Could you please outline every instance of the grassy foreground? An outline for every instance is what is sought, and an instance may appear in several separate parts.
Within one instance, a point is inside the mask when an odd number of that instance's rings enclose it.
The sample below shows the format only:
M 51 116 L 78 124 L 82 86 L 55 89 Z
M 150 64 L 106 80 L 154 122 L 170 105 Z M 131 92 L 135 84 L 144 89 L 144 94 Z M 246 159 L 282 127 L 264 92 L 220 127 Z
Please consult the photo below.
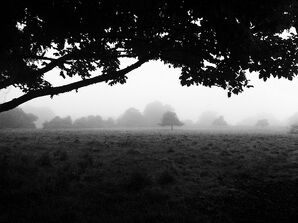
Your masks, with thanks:
M 298 136 L 285 134 L 220 133 L 216 134 L 192 131 L 149 131 L 94 130 L 82 131 L 0 131 L 0 222 L 142 222 L 288 222 L 298 222 Z

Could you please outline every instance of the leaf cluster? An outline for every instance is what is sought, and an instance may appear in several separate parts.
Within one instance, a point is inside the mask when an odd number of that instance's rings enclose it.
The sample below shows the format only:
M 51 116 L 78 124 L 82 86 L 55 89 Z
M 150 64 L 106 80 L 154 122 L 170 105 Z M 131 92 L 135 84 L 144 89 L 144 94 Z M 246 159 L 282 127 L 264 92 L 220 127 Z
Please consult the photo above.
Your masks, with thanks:
M 96 72 L 100 71 L 102 75 L 110 75 L 107 81 L 110 85 L 126 83 L 126 76 L 116 74 L 120 67 L 120 61 L 122 57 L 149 60 L 160 60 L 169 65 L 181 69 L 180 81 L 182 85 L 202 85 L 210 87 L 217 86 L 227 90 L 229 95 L 241 93 L 245 87 L 251 87 L 246 72 L 251 71 L 259 72 L 259 77 L 265 81 L 272 76 L 292 80 L 297 72 L 297 35 L 291 32 L 286 39 L 281 35 L 284 31 L 297 26 L 298 2 L 289 0 L 248 0 L 244 1 L 230 0 L 225 1 L 217 0 L 187 0 L 181 1 L 159 0 L 129 0 L 125 1 L 115 0 L 62 0 L 58 1 L 46 0 L 41 3 L 36 0 L 11 0 L 6 6 L 1 8 L 0 19 L 1 34 L 0 45 L 0 89 L 13 85 L 26 92 L 39 89 L 50 88 L 51 84 L 45 80 L 44 74 L 56 67 L 60 70 L 59 74 L 64 78 L 77 75 L 83 79 L 87 79 L 93 76 Z

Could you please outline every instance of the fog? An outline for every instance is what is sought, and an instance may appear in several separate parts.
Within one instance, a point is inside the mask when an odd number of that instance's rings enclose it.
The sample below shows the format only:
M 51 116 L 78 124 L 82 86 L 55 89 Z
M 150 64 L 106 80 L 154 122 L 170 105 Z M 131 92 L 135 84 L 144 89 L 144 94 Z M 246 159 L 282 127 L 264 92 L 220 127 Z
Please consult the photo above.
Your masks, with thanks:
M 21 105 L 25 110 L 29 107 L 47 107 L 57 115 L 62 117 L 70 115 L 73 118 L 90 115 L 99 115 L 105 118 L 111 117 L 116 119 L 129 108 L 133 107 L 143 112 L 146 105 L 157 100 L 163 104 L 170 105 L 177 114 L 181 120 L 188 120 L 197 121 L 202 113 L 206 111 L 212 111 L 218 115 L 222 115 L 229 124 L 237 124 L 250 123 L 252 119 L 263 118 L 269 118 L 275 124 L 283 123 L 298 111 L 298 105 L 296 97 L 298 92 L 298 78 L 291 81 L 283 79 L 276 79 L 272 78 L 266 81 L 259 80 L 256 73 L 249 73 L 248 76 L 254 88 L 247 89 L 242 93 L 228 98 L 225 90 L 215 87 L 210 88 L 199 86 L 181 87 L 179 80 L 179 69 L 170 68 L 161 62 L 156 61 L 147 63 L 138 69 L 128 74 L 128 78 L 127 83 L 123 85 L 119 84 L 112 86 L 102 83 L 79 89 L 77 93 L 75 91 L 68 93 L 52 97 L 54 98 L 46 97 L 38 98 Z M 55 78 L 57 70 L 47 73 L 47 79 L 55 85 L 67 83 L 68 81 L 61 78 Z M 1 92 L 1 102 L 18 94 L 14 89 L 7 89 Z M 124 64 L 128 64 L 127 60 Z

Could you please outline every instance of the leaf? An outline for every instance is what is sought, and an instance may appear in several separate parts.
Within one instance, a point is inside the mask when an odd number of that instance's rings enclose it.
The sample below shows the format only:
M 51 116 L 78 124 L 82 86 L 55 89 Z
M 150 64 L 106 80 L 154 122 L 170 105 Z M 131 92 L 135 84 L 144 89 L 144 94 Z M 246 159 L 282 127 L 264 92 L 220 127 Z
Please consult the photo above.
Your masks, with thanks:
M 60 76 L 63 77 L 64 80 L 66 78 L 63 71 L 60 71 Z

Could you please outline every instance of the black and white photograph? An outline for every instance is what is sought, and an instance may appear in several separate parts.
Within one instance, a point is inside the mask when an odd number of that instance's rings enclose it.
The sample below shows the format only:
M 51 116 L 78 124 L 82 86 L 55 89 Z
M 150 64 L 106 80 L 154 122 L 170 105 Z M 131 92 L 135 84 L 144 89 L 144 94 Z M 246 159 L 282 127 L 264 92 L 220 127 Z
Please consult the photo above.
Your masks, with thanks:
M 0 2 L 0 223 L 298 223 L 298 10 L 298 0 L 8 0 Z

